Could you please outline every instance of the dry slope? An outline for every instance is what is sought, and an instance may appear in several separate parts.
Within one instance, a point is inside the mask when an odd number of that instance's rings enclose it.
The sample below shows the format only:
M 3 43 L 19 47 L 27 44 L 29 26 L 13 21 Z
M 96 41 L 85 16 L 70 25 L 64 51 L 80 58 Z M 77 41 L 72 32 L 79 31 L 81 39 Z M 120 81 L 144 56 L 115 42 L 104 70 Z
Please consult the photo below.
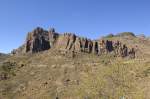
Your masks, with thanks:
M 65 53 L 65 54 L 56 49 L 52 49 L 34 54 L 27 53 L 29 54 L 16 55 L 10 56 L 0 67 L 1 78 L 0 81 L 0 99 L 150 99 L 150 55 L 149 53 L 150 49 L 149 44 L 150 44 L 148 40 L 141 41 L 141 39 L 134 37 L 131 40 L 131 37 L 113 37 L 111 38 L 107 38 L 105 39 L 118 40 L 122 40 L 126 44 L 133 46 L 135 43 L 139 48 L 137 51 L 136 58 L 134 59 L 115 57 L 113 53 L 100 55 L 100 56 L 94 54 L 82 53 L 77 53 L 74 57 L 70 57 L 70 52 Z

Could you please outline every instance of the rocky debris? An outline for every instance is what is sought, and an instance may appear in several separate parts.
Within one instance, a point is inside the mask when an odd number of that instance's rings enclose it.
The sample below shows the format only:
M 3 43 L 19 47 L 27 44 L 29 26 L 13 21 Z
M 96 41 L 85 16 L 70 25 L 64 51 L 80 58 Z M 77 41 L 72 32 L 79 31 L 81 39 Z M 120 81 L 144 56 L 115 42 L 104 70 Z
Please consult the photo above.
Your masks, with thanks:
M 62 51 L 60 52 L 66 54 L 67 52 L 71 52 L 70 56 L 73 57 L 74 57 L 76 53 L 84 52 L 87 53 L 92 53 L 98 55 L 105 54 L 113 52 L 115 53 L 115 56 L 124 57 L 128 56 L 130 53 L 130 57 L 131 55 L 135 56 L 132 54 L 136 51 L 133 50 L 129 53 L 128 48 L 126 45 L 121 43 L 122 42 L 116 41 L 115 42 L 108 40 L 92 40 L 85 38 L 76 36 L 75 34 L 69 33 L 60 34 L 56 33 L 54 28 L 50 28 L 49 32 L 39 27 L 35 28 L 37 29 L 32 30 L 34 31 L 28 33 L 25 44 L 19 48 L 15 50 L 12 51 L 13 54 L 28 53 L 34 53 L 51 49 L 51 48 L 55 48 L 57 50 Z M 127 32 L 126 32 L 119 34 L 122 36 L 127 35 L 134 36 L 133 33 Z
M 71 80 L 69 78 L 64 81 L 64 85 L 67 86 Z
M 26 88 L 27 85 L 23 83 L 21 84 L 17 85 L 19 86 L 14 90 L 14 93 L 19 92 L 21 92 L 27 89 Z
M 0 82 L 1 80 L 5 80 L 9 79 L 9 77 L 7 73 L 1 73 L 0 76 Z

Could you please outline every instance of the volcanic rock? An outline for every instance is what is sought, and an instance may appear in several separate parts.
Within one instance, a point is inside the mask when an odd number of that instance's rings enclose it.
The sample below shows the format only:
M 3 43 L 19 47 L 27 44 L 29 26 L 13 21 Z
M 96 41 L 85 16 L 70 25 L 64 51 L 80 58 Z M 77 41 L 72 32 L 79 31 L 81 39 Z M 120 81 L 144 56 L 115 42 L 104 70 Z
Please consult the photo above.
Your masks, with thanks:
M 124 44 L 123 44 L 119 41 L 114 41 L 106 40 L 100 39 L 102 40 L 92 40 L 85 38 L 76 36 L 75 34 L 71 33 L 66 33 L 62 34 L 56 33 L 54 28 L 50 28 L 49 31 L 44 30 L 43 28 L 37 27 L 37 28 L 33 30 L 34 31 L 28 33 L 25 44 L 24 44 L 20 47 L 17 49 L 12 51 L 13 54 L 30 53 L 35 53 L 51 49 L 51 48 L 55 48 L 57 50 L 61 51 L 62 53 L 66 53 L 69 51 L 74 54 L 72 55 L 73 57 L 75 53 L 85 52 L 83 53 L 92 53 L 97 55 L 106 54 L 113 52 L 115 53 L 115 56 L 120 57 L 127 57 L 130 53 L 130 56 L 134 57 L 134 53 L 135 51 L 133 49 L 129 51 L 128 52 L 128 47 Z M 125 34 L 129 35 L 130 34 L 131 36 L 131 33 L 123 33 L 125 36 Z

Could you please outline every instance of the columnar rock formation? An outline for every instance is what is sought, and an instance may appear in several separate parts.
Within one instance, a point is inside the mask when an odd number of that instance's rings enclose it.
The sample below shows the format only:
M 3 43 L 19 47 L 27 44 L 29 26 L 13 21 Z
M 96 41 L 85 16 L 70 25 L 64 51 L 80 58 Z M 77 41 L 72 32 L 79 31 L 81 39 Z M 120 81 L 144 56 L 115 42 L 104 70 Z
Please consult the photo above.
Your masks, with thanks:
M 45 30 L 39 27 L 33 30 L 33 31 L 28 33 L 25 44 L 18 49 L 13 51 L 13 54 L 26 53 L 34 53 L 42 51 L 52 49 L 50 48 L 54 48 L 61 51 L 66 51 L 81 52 L 97 54 L 98 55 L 105 54 L 113 52 L 115 53 L 115 56 L 122 57 L 130 56 L 133 58 L 135 57 L 135 53 L 134 48 L 131 48 L 131 50 L 124 44 L 118 41 L 115 42 L 107 40 L 93 40 L 93 41 L 89 39 L 76 36 L 75 34 L 70 33 L 66 33 L 62 34 L 56 33 L 54 28 L 52 28 L 48 31 Z
M 43 29 L 38 27 L 38 28 L 33 31 L 34 32 L 28 33 L 26 41 L 26 52 L 40 52 L 41 51 L 50 49 L 49 37 L 49 33 L 48 32 L 43 30 Z

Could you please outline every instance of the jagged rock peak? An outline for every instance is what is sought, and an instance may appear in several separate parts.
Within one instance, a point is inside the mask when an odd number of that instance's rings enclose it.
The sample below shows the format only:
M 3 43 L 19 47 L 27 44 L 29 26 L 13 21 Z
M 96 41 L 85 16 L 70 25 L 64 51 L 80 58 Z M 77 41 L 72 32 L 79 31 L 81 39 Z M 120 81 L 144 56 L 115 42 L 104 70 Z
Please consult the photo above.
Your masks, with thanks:
M 48 31 L 43 29 L 44 28 L 37 27 L 37 28 L 27 34 L 27 38 L 26 39 L 25 44 L 18 49 L 13 51 L 14 54 L 23 53 L 36 53 L 41 51 L 48 50 L 52 48 L 56 48 L 57 50 L 64 51 L 72 51 L 76 53 L 81 52 L 97 54 L 97 55 L 106 54 L 112 52 L 114 52 L 116 56 L 125 57 L 130 55 L 133 54 L 132 58 L 133 57 L 135 56 L 135 52 L 133 48 L 130 51 L 129 49 L 126 45 L 121 43 L 122 42 L 117 41 L 101 40 L 97 40 L 93 41 L 89 39 L 81 37 L 79 37 L 72 33 L 68 33 L 60 34 L 56 32 L 54 28 L 50 28 Z

